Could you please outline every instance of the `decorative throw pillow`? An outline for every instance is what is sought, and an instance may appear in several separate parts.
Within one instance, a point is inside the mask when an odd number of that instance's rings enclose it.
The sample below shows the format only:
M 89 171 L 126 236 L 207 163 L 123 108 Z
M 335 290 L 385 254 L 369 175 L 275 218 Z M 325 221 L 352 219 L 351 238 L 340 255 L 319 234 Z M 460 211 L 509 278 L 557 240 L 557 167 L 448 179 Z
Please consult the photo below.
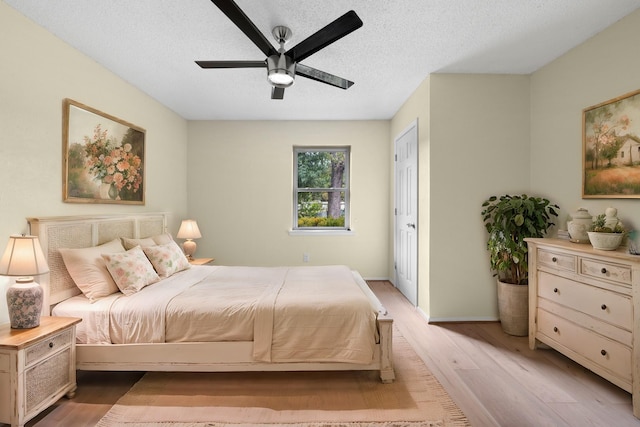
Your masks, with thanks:
M 166 244 L 172 242 L 173 240 L 172 236 L 168 233 L 165 233 L 151 237 L 139 239 L 128 238 L 124 237 L 121 238 L 123 246 L 128 250 L 136 246 L 145 247 Z
M 186 257 L 179 246 L 173 241 L 166 244 L 146 247 L 142 248 L 145 254 L 149 259 L 160 277 L 168 277 L 177 272 L 190 268 L 190 265 Z
M 88 299 L 93 302 L 101 298 L 112 294 L 118 292 L 118 288 L 106 267 L 106 264 L 101 255 L 107 253 L 125 252 L 125 250 L 119 239 L 116 239 L 99 246 L 85 248 L 60 248 L 59 251 L 62 257 L 67 270 L 77 286 Z
M 148 285 L 158 281 L 159 277 L 152 265 L 145 255 L 140 246 L 137 246 L 125 252 L 110 254 L 102 254 L 102 258 L 105 260 L 106 266 L 117 286 L 124 295 L 132 295 Z

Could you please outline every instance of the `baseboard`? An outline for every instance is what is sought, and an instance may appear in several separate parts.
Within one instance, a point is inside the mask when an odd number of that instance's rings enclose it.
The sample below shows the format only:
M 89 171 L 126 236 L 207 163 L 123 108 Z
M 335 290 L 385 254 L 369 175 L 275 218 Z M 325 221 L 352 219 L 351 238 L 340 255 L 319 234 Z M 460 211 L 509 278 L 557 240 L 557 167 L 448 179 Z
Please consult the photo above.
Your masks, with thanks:
M 391 282 L 389 278 L 387 277 L 378 277 L 380 278 L 372 277 L 367 277 L 363 279 L 366 281 L 386 281 Z
M 469 322 L 495 322 L 500 321 L 498 317 L 471 316 L 473 317 L 430 317 L 428 320 L 429 323 L 451 323 L 456 322 L 460 323 Z

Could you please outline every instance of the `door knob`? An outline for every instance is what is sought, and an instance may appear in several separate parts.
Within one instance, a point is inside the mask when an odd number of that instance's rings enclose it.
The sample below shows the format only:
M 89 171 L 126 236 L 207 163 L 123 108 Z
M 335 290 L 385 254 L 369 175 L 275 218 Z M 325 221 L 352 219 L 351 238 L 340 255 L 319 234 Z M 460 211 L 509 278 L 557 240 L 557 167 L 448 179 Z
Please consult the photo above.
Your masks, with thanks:
M 410 227 L 414 229 L 416 228 L 415 223 L 407 223 L 407 227 Z

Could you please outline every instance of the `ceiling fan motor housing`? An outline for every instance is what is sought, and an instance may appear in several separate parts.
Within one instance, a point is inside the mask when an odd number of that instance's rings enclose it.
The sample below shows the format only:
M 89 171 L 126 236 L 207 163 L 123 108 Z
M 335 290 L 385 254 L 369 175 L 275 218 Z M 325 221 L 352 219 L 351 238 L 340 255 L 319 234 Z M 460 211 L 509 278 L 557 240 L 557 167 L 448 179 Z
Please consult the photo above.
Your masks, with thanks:
M 268 80 L 274 87 L 285 88 L 292 86 L 294 82 L 295 72 L 295 62 L 289 57 L 283 53 L 267 57 Z

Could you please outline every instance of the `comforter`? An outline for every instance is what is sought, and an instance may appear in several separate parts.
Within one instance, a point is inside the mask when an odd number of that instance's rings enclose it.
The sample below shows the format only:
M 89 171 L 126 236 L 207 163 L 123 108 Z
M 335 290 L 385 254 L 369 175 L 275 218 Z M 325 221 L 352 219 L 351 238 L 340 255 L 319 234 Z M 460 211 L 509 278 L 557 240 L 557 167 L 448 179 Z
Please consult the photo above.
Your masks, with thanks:
M 377 336 L 376 321 L 378 308 L 373 304 L 367 289 L 354 277 L 354 273 L 346 266 L 300 267 L 261 267 L 196 266 L 149 286 L 134 295 L 115 294 L 87 306 L 87 312 L 82 315 L 87 344 L 120 344 L 166 342 L 253 341 L 253 359 L 264 362 L 329 362 L 368 363 L 372 361 Z

